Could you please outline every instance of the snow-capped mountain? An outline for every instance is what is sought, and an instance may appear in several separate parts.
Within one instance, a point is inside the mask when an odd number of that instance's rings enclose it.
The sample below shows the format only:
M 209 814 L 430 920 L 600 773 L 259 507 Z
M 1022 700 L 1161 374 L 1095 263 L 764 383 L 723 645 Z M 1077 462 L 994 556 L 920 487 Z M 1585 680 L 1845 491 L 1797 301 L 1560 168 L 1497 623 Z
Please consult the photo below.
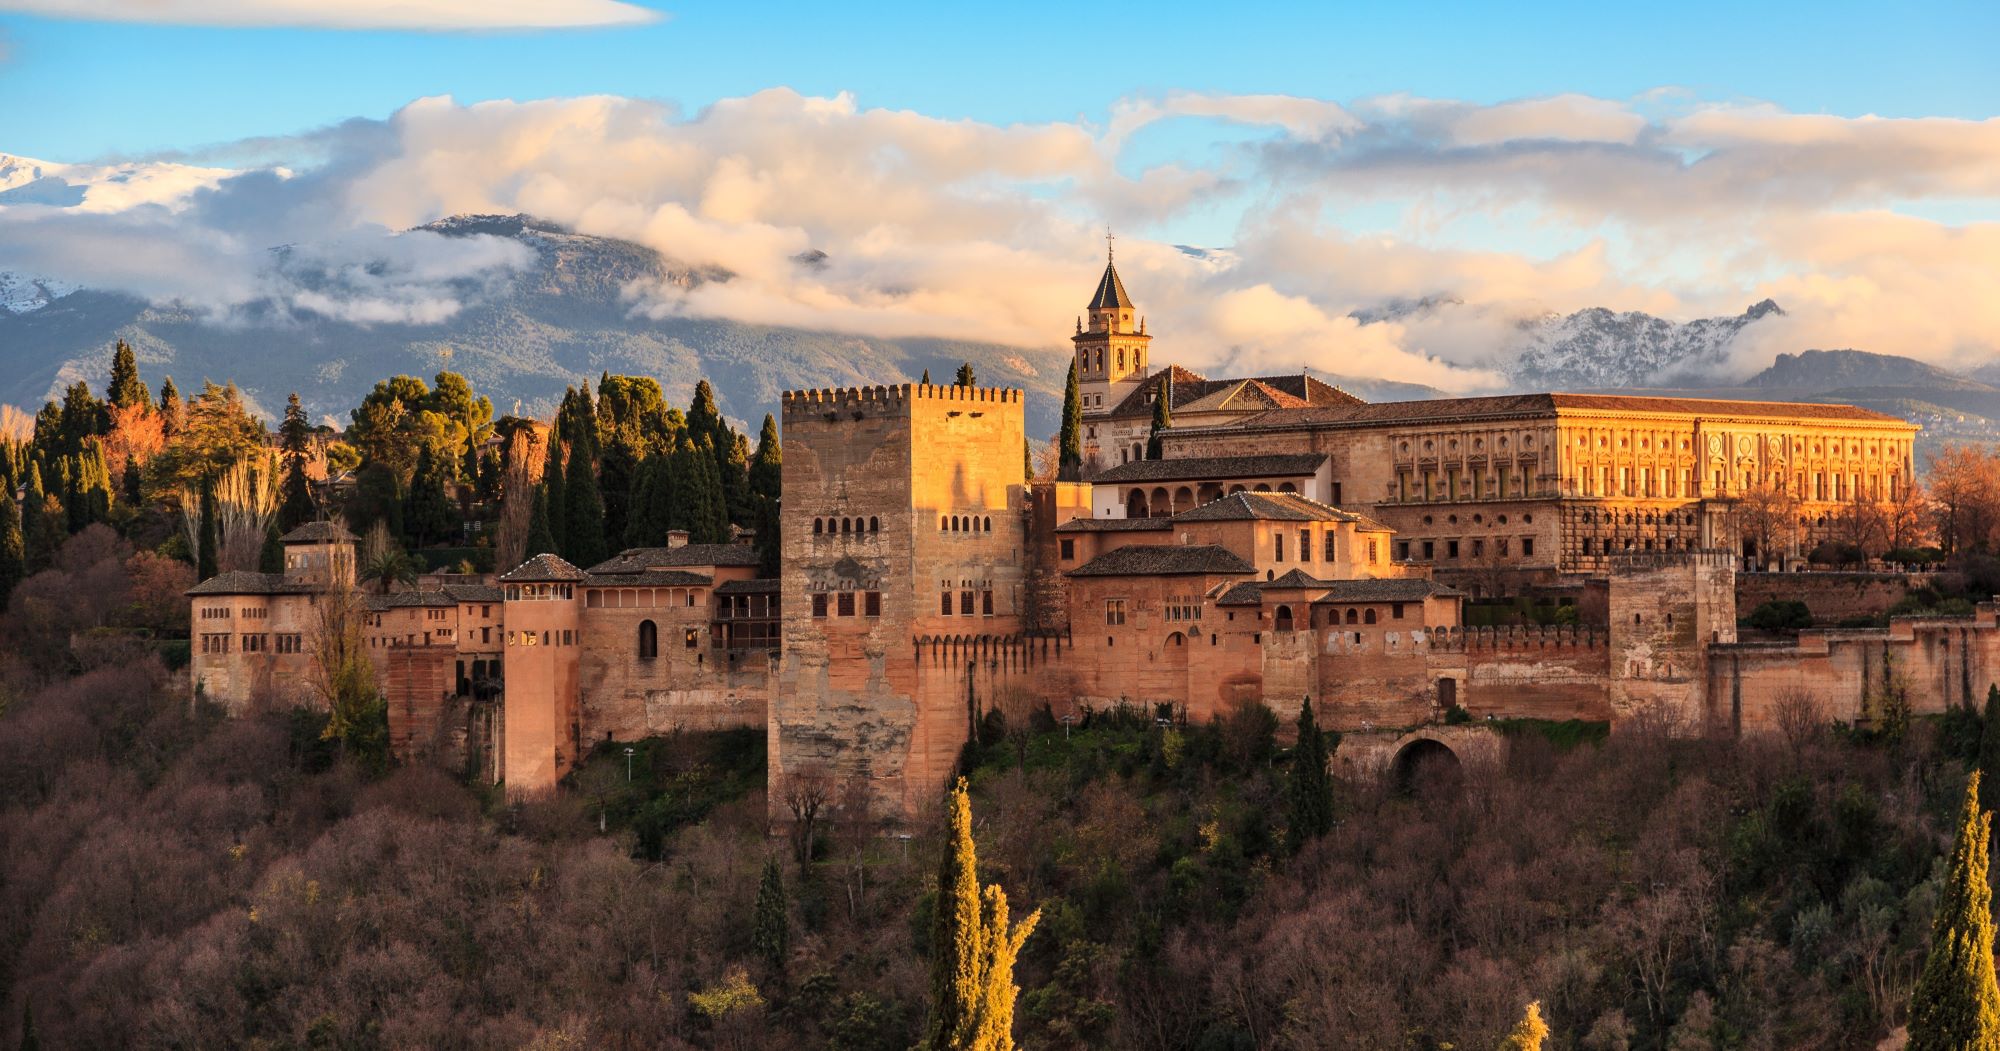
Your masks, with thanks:
M 191 194 L 239 173 L 230 169 L 204 167 L 166 162 L 124 162 L 100 165 L 55 163 L 0 152 L 0 210 L 23 206 L 45 206 L 84 212 L 115 212 L 141 205 L 184 206 Z
M 0 270 L 0 313 L 13 314 L 26 314 L 39 309 L 77 290 L 77 285 Z
M 1571 389 L 1644 385 L 1677 374 L 1697 374 L 1724 362 L 1728 346 L 1751 324 L 1785 312 L 1768 298 L 1736 316 L 1699 319 L 1680 324 L 1639 312 L 1616 313 L 1603 308 L 1589 308 L 1566 315 L 1553 313 L 1519 323 L 1520 341 L 1501 354 L 1496 363 L 1516 385 L 1525 389 Z

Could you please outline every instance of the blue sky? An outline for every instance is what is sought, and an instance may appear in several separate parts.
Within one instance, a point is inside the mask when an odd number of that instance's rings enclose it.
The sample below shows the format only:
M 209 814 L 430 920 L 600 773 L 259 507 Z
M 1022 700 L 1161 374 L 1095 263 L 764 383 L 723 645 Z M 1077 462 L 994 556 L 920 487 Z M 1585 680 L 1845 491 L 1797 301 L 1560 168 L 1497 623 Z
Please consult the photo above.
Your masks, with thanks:
M 526 32 L 402 32 L 160 26 L 0 14 L 7 59 L 0 63 L 0 151 L 70 161 L 202 147 L 252 136 L 292 133 L 354 117 L 383 117 L 415 97 L 448 94 L 463 102 L 605 93 L 671 101 L 688 108 L 778 85 L 816 96 L 852 91 L 861 104 L 994 122 L 1100 119 L 1117 98 L 1172 90 L 1292 94 L 1339 100 L 1398 92 L 1482 102 L 1573 92 L 1618 100 L 1670 85 L 1710 98 L 1767 100 L 1795 113 L 1983 118 L 2000 112 L 2000 4 L 1603 4 L 1327 3 L 1264 7 L 1213 4 L 657 4 L 666 17 L 648 26 Z

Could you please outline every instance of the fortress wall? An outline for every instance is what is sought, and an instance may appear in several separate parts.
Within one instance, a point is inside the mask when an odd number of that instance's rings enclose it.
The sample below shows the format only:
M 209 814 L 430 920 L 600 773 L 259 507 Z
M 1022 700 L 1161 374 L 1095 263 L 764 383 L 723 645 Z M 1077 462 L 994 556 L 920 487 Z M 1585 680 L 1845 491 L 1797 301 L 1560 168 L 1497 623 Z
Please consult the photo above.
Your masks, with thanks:
M 1809 572 L 1805 573 L 1740 573 L 1737 578 L 1737 602 L 1739 610 L 1746 615 L 1764 602 L 1791 600 L 1803 601 L 1818 624 L 1830 626 L 1850 618 L 1883 615 L 1913 588 L 1928 585 L 1930 574 L 1839 572 Z
M 1752 643 L 1718 646 L 1711 651 L 1707 714 L 1711 726 L 1740 734 L 1780 731 L 1786 706 L 1796 697 L 1809 698 L 1823 718 L 1868 725 L 1882 718 L 1885 697 L 1894 692 L 1904 697 L 1912 714 L 1939 714 L 1954 705 L 1982 705 L 1988 685 L 2000 679 L 2000 608 L 1988 602 L 1973 618 L 1896 619 L 1886 631 L 1804 631 L 1794 644 Z

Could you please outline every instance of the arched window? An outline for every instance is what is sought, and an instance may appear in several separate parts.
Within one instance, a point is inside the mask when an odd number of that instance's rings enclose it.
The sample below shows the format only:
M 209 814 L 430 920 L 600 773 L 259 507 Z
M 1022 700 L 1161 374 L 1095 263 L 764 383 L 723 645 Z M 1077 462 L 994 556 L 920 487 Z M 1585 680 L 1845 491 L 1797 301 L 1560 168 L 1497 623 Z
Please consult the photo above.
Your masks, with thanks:
M 869 532 L 874 533 L 879 531 L 879 518 L 872 515 L 869 519 Z
M 1358 623 L 1358 611 L 1353 608 L 1349 608 L 1345 614 L 1345 623 L 1351 625 Z
M 818 535 L 823 533 L 823 522 L 820 518 L 815 518 L 813 524 L 813 534 Z
M 843 517 L 840 521 L 840 533 L 846 534 L 851 532 L 851 520 Z
M 1290 607 L 1286 605 L 1279 605 L 1275 612 L 1275 627 L 1278 632 L 1291 632 L 1294 628 L 1294 619 Z
M 1363 622 L 1366 624 L 1376 624 L 1377 616 L 1375 609 L 1371 608 L 1364 612 Z
M 939 523 L 939 528 L 941 532 L 948 530 L 948 519 L 942 516 L 941 515 Z
M 642 660 L 651 660 L 656 658 L 658 653 L 658 641 L 657 628 L 655 622 L 651 620 L 644 620 L 638 626 L 638 657 Z
M 990 517 L 983 518 L 983 523 L 982 530 L 990 532 L 992 527 L 992 526 Z

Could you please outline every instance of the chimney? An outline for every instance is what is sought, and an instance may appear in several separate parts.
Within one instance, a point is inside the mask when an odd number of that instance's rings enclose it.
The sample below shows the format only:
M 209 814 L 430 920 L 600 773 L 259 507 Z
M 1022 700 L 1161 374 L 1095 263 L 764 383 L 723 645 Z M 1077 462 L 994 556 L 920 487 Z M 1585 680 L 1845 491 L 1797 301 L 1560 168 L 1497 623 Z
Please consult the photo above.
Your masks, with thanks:
M 667 547 L 671 549 L 682 548 L 689 544 L 690 533 L 686 530 L 677 529 L 667 531 Z

